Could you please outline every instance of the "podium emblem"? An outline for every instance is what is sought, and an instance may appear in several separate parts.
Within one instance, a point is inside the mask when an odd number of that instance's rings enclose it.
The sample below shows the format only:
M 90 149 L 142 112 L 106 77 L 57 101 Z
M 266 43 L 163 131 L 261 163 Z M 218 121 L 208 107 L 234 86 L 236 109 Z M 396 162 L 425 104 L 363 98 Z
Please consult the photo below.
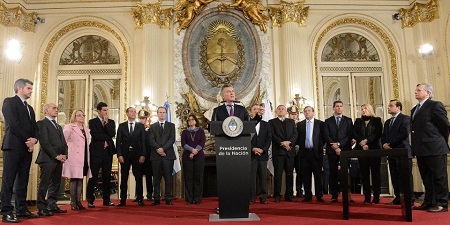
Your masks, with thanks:
M 243 123 L 241 119 L 235 116 L 230 116 L 225 119 L 222 124 L 222 129 L 225 134 L 230 137 L 234 137 L 238 136 L 242 133 L 243 129 Z

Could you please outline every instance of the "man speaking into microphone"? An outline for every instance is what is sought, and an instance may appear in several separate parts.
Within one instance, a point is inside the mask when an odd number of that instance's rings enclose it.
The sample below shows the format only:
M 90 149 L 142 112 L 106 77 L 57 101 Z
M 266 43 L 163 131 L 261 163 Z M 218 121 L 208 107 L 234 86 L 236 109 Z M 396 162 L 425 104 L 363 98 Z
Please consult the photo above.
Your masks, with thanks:
M 224 121 L 227 117 L 231 116 L 235 116 L 239 118 L 243 121 L 249 121 L 249 117 L 248 113 L 244 107 L 239 105 L 235 104 L 235 94 L 234 87 L 230 84 L 226 84 L 222 86 L 221 91 L 221 96 L 223 100 L 224 104 L 221 105 L 217 107 L 213 110 L 213 114 L 211 120 L 212 121 Z

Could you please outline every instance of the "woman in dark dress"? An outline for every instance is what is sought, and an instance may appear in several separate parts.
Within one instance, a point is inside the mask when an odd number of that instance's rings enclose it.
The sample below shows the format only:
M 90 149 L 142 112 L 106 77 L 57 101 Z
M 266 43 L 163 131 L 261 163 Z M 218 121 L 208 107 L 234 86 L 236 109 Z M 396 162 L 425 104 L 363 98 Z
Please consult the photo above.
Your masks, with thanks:
M 361 150 L 365 151 L 370 150 L 377 150 L 381 149 L 380 140 L 382 133 L 382 125 L 381 118 L 375 116 L 373 108 L 370 104 L 363 104 L 361 107 L 361 118 L 356 118 L 354 126 L 354 138 L 356 142 L 355 150 Z M 381 179 L 380 175 L 381 157 L 374 157 L 370 158 L 358 158 L 361 175 L 361 179 L 363 187 L 364 201 L 365 205 L 371 203 L 371 194 L 370 177 L 372 177 L 372 181 L 373 197 L 372 204 L 378 204 L 380 200 L 381 188 Z
M 181 142 L 183 149 L 182 161 L 183 167 L 183 171 L 185 182 L 185 196 L 186 204 L 200 204 L 202 199 L 203 187 L 203 178 L 205 162 L 205 158 L 203 149 L 206 141 L 204 130 L 198 127 L 199 123 L 198 119 L 193 115 L 189 115 L 187 122 L 188 127 L 184 130 L 181 135 Z

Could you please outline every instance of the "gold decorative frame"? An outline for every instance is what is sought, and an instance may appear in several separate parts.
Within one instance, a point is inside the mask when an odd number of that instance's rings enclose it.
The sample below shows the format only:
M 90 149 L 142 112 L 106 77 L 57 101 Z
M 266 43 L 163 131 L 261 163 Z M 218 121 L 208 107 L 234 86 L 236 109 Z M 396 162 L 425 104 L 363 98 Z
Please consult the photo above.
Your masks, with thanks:
M 17 27 L 27 32 L 35 32 L 35 25 L 34 21 L 37 17 L 37 13 L 35 12 L 30 13 L 26 13 L 24 9 L 23 8 L 19 6 L 14 8 L 7 8 L 5 4 L 0 2 L 0 24 L 2 24 L 8 27 Z
M 318 58 L 319 50 L 319 46 L 323 39 L 326 34 L 336 27 L 344 25 L 353 24 L 365 27 L 377 34 L 381 39 L 386 46 L 388 51 L 390 65 L 392 77 L 393 93 L 394 98 L 399 99 L 399 90 L 398 65 L 397 61 L 395 48 L 392 42 L 388 36 L 385 31 L 372 22 L 364 19 L 358 18 L 344 18 L 336 21 L 332 23 L 326 28 L 321 32 L 316 41 L 314 52 L 314 64 L 316 80 L 316 88 L 317 102 L 322 102 L 320 101 L 319 78 L 319 68 L 318 64 L 320 59 Z M 321 108 L 319 104 L 318 106 L 318 110 L 319 116 Z
M 414 2 L 414 3 L 410 9 L 401 8 L 398 12 L 399 12 L 402 17 L 402 28 L 408 27 L 412 27 L 416 24 L 420 22 L 430 22 L 439 17 L 438 0 L 429 0 L 431 1 L 425 4 Z
M 95 28 L 102 29 L 110 33 L 117 39 L 121 46 L 124 57 L 124 73 L 123 71 L 124 79 L 124 99 L 128 99 L 127 98 L 128 68 L 128 51 L 126 47 L 124 42 L 120 36 L 115 30 L 108 26 L 100 22 L 94 21 L 79 21 L 67 25 L 58 31 L 50 40 L 45 49 L 42 64 L 42 70 L 41 85 L 42 83 L 41 92 L 41 105 L 44 105 L 47 101 L 48 89 L 47 91 L 48 86 L 49 66 L 50 56 L 54 47 L 55 47 L 57 43 L 63 36 L 72 31 L 80 28 L 91 27 Z M 126 100 L 123 103 L 126 109 Z M 44 118 L 43 112 L 39 115 Z

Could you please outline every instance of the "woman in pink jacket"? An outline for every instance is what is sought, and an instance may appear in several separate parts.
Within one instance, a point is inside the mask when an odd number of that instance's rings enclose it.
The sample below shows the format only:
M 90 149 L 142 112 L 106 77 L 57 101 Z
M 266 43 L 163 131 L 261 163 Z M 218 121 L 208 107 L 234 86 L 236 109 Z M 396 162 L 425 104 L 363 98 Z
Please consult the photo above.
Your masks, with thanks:
M 81 204 L 81 196 L 83 185 L 83 176 L 93 177 L 89 168 L 89 145 L 90 137 L 89 128 L 85 126 L 85 116 L 82 110 L 76 110 L 71 114 L 70 124 L 67 124 L 64 128 L 64 134 L 68 147 L 68 158 L 63 165 L 62 177 L 70 178 L 70 187 L 71 201 L 70 205 L 72 210 L 83 210 L 87 209 Z

